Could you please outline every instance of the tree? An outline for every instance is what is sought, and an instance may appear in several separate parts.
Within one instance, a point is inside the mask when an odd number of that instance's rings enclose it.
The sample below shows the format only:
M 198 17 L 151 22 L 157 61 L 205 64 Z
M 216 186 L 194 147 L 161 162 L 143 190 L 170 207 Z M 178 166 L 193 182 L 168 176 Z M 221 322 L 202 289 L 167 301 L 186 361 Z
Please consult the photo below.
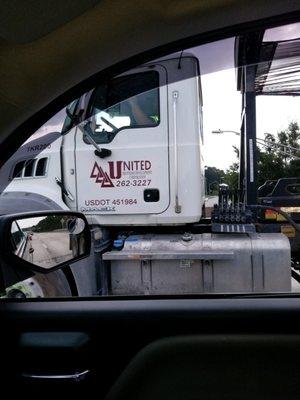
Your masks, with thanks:
M 225 176 L 225 172 L 215 167 L 207 167 L 205 171 L 206 185 L 206 189 L 208 194 L 216 194 L 218 191 L 218 184 L 221 183 Z
M 267 180 L 273 180 L 285 177 L 295 177 L 300 176 L 300 160 L 294 159 L 294 156 L 300 157 L 300 148 L 299 142 L 300 136 L 300 131 L 298 123 L 292 121 L 288 126 L 286 130 L 280 131 L 278 132 L 277 137 L 269 133 L 265 134 L 265 142 L 270 144 L 269 146 L 263 149 L 257 149 L 258 169 L 258 186 L 262 185 Z M 291 151 L 289 147 L 292 147 L 299 150 Z
M 239 163 L 237 162 L 235 163 L 234 163 L 226 170 L 224 178 L 224 182 L 229 185 L 229 188 L 233 190 L 238 188 L 239 176 Z
M 35 231 L 40 232 L 50 232 L 57 229 L 61 229 L 61 222 L 62 216 L 58 215 L 49 215 L 39 222 L 35 227 Z
M 257 161 L 258 187 L 264 184 L 265 180 L 276 180 L 285 177 L 300 177 L 300 160 L 295 159 L 294 156 L 300 157 L 300 128 L 297 122 L 292 121 L 285 130 L 277 132 L 277 136 L 267 133 L 265 135 L 265 142 L 270 145 L 262 148 L 257 147 Z M 225 171 L 224 180 L 232 189 L 236 189 L 238 186 L 238 174 L 239 167 L 237 162 L 235 162 Z M 239 160 L 239 151 L 234 145 L 234 150 Z M 299 150 L 290 151 L 289 146 Z

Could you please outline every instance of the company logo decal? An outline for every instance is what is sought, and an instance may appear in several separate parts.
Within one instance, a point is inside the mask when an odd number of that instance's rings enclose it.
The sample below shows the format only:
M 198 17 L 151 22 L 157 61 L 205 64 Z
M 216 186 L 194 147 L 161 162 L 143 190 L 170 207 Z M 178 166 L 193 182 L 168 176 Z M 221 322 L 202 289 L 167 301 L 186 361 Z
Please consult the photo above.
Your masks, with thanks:
M 102 188 L 103 187 L 114 187 L 114 186 L 107 172 L 103 171 L 102 167 L 97 164 L 97 162 L 95 162 L 90 178 L 95 178 L 95 182 L 100 184 Z
M 126 176 L 126 179 L 134 179 L 143 175 L 150 174 L 152 173 L 151 168 L 151 162 L 147 160 L 137 160 L 133 161 L 109 161 L 107 164 L 107 169 L 95 162 L 91 173 L 90 178 L 95 179 L 96 183 L 100 184 L 100 186 L 104 188 L 115 187 L 114 180 L 119 180 L 125 176 Z M 120 186 L 120 181 L 117 181 L 117 186 Z

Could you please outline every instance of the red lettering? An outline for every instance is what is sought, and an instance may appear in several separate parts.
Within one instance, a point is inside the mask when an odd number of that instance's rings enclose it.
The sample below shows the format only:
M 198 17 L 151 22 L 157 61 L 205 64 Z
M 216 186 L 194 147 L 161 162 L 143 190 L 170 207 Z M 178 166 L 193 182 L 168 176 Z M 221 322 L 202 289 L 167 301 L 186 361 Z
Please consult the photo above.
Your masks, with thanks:
M 115 162 L 116 163 L 110 161 L 109 163 L 108 161 L 109 169 L 109 174 L 111 179 L 117 179 L 121 178 L 122 174 L 122 168 L 121 170 L 122 162 L 123 161 L 119 161 Z
M 125 171 L 126 170 L 130 170 L 130 162 L 125 162 L 124 160 L 123 165 L 123 170 Z

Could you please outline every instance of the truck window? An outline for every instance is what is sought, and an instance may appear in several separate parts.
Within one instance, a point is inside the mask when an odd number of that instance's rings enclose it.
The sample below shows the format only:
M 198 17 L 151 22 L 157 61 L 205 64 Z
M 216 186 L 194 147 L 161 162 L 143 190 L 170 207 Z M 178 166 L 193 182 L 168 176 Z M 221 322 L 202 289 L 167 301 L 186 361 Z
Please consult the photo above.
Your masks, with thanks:
M 75 125 L 73 120 L 71 116 L 74 115 L 78 105 L 78 99 L 77 99 L 71 103 L 71 105 L 70 103 L 66 109 L 66 117 L 64 121 L 61 133 L 63 134 L 67 132 Z
M 288 185 L 287 188 L 287 192 L 293 195 L 300 195 L 300 184 L 296 184 L 294 185 Z
M 35 176 L 44 176 L 46 174 L 47 158 L 42 158 L 38 160 L 35 173 Z
M 34 159 L 30 159 L 32 160 L 27 160 L 26 162 L 24 174 L 24 177 L 32 177 L 33 175 L 33 173 L 35 161 Z
M 25 160 L 20 162 L 19 162 L 15 165 L 13 173 L 13 179 L 16 178 L 20 178 L 22 176 L 22 172 L 25 164 Z
M 122 76 L 114 79 L 96 88 L 91 98 L 90 112 L 90 116 L 93 117 L 95 127 L 94 134 L 94 138 L 97 143 L 107 143 L 111 141 L 119 131 L 125 128 L 152 127 L 157 126 L 160 120 L 159 99 L 159 75 L 157 71 L 149 71 Z

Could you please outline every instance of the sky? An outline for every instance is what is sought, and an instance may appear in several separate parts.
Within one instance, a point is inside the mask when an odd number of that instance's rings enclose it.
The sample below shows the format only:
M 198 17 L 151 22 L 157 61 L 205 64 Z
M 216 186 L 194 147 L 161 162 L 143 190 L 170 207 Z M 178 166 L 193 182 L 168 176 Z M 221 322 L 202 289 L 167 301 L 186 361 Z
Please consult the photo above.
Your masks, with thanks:
M 204 151 L 205 164 L 226 170 L 232 163 L 237 161 L 232 145 L 239 146 L 239 137 L 233 133 L 225 133 L 221 135 L 212 134 L 212 131 L 218 129 L 236 131 L 240 131 L 241 96 L 236 87 L 236 72 L 234 66 L 234 37 L 189 49 L 184 53 L 192 53 L 199 59 L 203 99 L 203 122 L 205 146 Z M 276 135 L 278 131 L 285 129 L 292 120 L 300 123 L 300 97 L 282 96 L 257 96 L 256 106 L 257 116 L 257 138 L 264 138 L 264 133 L 271 133 Z M 264 41 L 300 38 L 300 24 L 296 23 L 282 27 L 267 30 L 264 37 Z M 60 131 L 66 112 L 63 110 L 38 130 L 33 137 L 37 137 L 52 131 Z
M 241 111 L 241 95 L 236 91 L 234 91 L 232 87 L 235 82 L 235 72 L 232 68 L 221 72 L 206 75 L 202 77 L 203 95 L 204 99 L 203 112 L 203 119 L 205 143 L 205 163 L 209 166 L 214 166 L 221 169 L 227 169 L 231 163 L 236 161 L 232 145 L 239 146 L 239 137 L 233 133 L 226 132 L 221 135 L 212 134 L 211 131 L 219 129 L 224 130 L 239 131 L 241 123 L 240 113 Z M 257 96 L 256 101 L 256 119 L 257 137 L 264 139 L 264 133 L 271 133 L 275 135 L 280 131 L 286 129 L 291 120 L 300 123 L 300 98 L 287 96 Z M 218 95 L 219 90 L 223 93 Z
M 21 219 L 17 220 L 17 222 L 21 229 L 24 228 L 32 227 L 45 218 L 46 217 L 31 217 L 29 218 Z
M 239 136 L 233 133 L 224 133 L 220 135 L 211 134 L 213 130 L 229 130 L 239 132 L 241 123 L 241 96 L 236 87 L 236 72 L 234 66 L 234 37 L 224 40 L 190 49 L 186 52 L 192 52 L 199 60 L 200 65 L 203 99 L 203 123 L 205 143 L 205 164 L 226 170 L 232 163 L 237 161 L 232 145 L 239 146 Z M 300 124 L 300 97 L 284 96 L 262 96 L 256 96 L 256 121 L 257 137 L 264 139 L 264 133 L 271 133 L 275 135 L 281 130 L 286 129 L 289 123 L 294 120 Z M 265 32 L 264 41 L 300 38 L 300 24 L 296 23 L 282 27 L 270 29 Z

